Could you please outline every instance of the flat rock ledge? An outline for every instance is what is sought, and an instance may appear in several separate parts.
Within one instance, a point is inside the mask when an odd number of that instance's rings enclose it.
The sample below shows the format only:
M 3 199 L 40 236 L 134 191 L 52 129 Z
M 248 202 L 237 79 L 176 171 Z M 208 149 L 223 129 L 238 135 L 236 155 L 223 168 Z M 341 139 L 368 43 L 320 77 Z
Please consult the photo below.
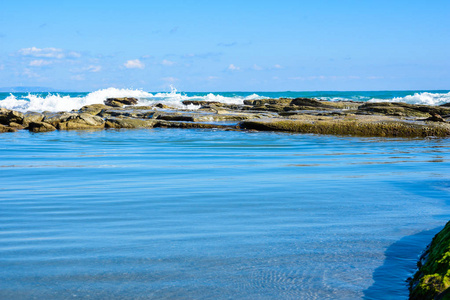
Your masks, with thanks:
M 279 131 L 297 133 L 341 135 L 376 137 L 450 137 L 450 106 L 446 104 L 439 106 L 413 105 L 402 103 L 366 103 L 347 101 L 333 102 L 307 98 L 291 98 L 245 100 L 242 105 L 203 101 L 183 101 L 182 106 L 175 108 L 159 103 L 149 106 L 140 106 L 137 98 L 109 98 L 102 104 L 92 104 L 70 112 L 32 112 L 22 113 L 17 111 L 0 108 L 0 132 L 14 132 L 18 130 L 28 130 L 35 133 L 59 130 L 89 130 L 151 128 L 192 128 L 249 131 Z
M 418 263 L 418 269 L 414 276 L 410 281 L 410 299 L 415 300 L 450 299 L 450 222 L 448 222 L 444 228 L 433 239 L 431 243 L 421 257 Z

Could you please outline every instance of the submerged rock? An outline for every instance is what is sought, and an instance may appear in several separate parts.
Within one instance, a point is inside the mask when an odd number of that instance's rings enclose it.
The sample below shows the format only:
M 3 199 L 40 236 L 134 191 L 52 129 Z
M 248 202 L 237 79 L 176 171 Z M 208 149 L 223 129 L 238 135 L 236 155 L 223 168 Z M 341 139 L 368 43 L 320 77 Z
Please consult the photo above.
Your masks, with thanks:
M 415 300 L 450 299 L 450 221 L 433 239 L 431 243 L 425 252 L 421 257 L 418 263 L 419 268 L 410 282 L 410 299 Z

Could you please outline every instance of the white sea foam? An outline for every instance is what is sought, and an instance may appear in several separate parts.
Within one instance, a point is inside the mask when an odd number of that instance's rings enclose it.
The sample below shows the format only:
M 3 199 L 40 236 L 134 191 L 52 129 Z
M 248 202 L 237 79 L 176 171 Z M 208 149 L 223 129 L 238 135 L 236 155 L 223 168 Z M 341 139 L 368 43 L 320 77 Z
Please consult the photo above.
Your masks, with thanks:
M 20 96 L 11 94 L 3 100 L 0 100 L 0 107 L 24 112 L 27 111 L 50 111 L 54 112 L 63 111 L 69 111 L 80 108 L 86 105 L 97 104 L 102 104 L 107 98 L 122 97 L 134 97 L 139 99 L 139 105 L 151 105 L 157 103 L 162 103 L 174 107 L 184 107 L 181 101 L 188 100 L 193 100 L 214 101 L 231 104 L 242 104 L 245 99 L 257 99 L 262 97 L 255 94 L 245 97 L 235 96 L 237 97 L 227 97 L 211 93 L 204 96 L 190 96 L 180 93 L 174 88 L 169 93 L 157 93 L 153 94 L 140 90 L 126 89 L 108 88 L 89 93 L 88 95 L 77 96 L 63 95 L 56 93 L 50 93 L 46 95 L 30 93 L 25 96 Z M 191 106 L 187 108 L 195 109 L 199 107 L 198 106 Z
M 415 93 L 412 95 L 408 95 L 404 97 L 396 97 L 392 99 L 372 99 L 368 102 L 402 102 L 410 104 L 435 105 L 433 106 L 439 105 L 450 102 L 450 93 L 438 93 L 423 92 L 419 93 Z

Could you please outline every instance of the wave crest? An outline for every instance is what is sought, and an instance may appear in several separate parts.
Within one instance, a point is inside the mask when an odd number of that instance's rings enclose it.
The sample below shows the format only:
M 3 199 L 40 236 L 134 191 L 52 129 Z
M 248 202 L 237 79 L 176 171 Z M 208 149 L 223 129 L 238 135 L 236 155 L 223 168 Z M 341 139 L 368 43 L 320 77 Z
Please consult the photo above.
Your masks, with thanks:
M 56 93 L 50 93 L 46 95 L 31 93 L 24 96 L 19 96 L 12 94 L 0 101 L 0 107 L 24 112 L 29 111 L 34 111 L 38 112 L 47 111 L 55 112 L 76 110 L 86 105 L 101 104 L 108 98 L 133 97 L 139 99 L 139 105 L 151 105 L 158 102 L 175 107 L 183 107 L 182 101 L 189 100 L 216 101 L 231 104 L 243 104 L 243 100 L 261 98 L 255 94 L 245 97 L 227 97 L 211 93 L 204 96 L 188 96 L 178 92 L 174 87 L 172 91 L 167 93 L 149 93 L 142 90 L 126 89 L 108 88 L 92 92 L 85 95 L 73 93 L 71 95 L 67 95 Z
M 439 93 L 421 92 L 419 93 L 414 93 L 413 95 L 409 95 L 402 97 L 395 97 L 392 99 L 372 99 L 368 102 L 401 102 L 411 104 L 415 104 L 428 105 L 435 106 L 444 104 L 450 102 L 450 93 Z

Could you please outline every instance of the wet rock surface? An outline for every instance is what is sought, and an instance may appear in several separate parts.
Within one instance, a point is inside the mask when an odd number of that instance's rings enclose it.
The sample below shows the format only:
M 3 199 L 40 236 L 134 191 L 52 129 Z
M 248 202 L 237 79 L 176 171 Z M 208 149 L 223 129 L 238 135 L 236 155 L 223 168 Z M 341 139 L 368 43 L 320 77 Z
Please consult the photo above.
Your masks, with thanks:
M 433 239 L 431 243 L 420 258 L 418 264 L 418 269 L 413 278 L 410 279 L 410 299 L 415 300 L 450 299 L 450 221 Z
M 195 128 L 233 130 L 282 131 L 300 133 L 390 137 L 450 137 L 450 106 L 432 106 L 382 102 L 365 103 L 349 101 L 332 102 L 308 98 L 291 98 L 245 100 L 242 105 L 203 101 L 183 101 L 182 106 L 175 108 L 159 103 L 148 106 L 137 106 L 138 102 L 137 98 L 108 98 L 104 104 L 87 105 L 76 111 L 55 113 L 45 112 L 41 113 L 33 112 L 24 113 L 0 108 L 0 132 L 8 132 L 25 129 L 35 132 L 57 130 L 71 130 L 137 128 Z

